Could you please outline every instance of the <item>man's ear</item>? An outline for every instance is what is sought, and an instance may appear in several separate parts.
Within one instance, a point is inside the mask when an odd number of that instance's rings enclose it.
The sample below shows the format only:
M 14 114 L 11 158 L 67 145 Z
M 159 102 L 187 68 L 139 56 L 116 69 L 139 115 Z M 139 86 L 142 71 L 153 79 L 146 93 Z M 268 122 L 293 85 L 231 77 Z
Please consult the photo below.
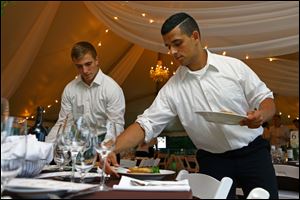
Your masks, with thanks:
M 197 31 L 193 31 L 192 36 L 195 40 L 200 40 L 200 33 Z

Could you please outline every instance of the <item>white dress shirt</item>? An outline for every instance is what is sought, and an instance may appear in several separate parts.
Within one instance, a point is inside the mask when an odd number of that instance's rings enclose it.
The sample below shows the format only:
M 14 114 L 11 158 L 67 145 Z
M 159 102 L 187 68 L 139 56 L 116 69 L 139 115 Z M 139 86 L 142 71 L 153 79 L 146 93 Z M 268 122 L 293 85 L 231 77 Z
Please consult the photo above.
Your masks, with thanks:
M 124 126 L 125 100 L 123 92 L 120 86 L 110 77 L 106 75 L 99 69 L 99 71 L 90 86 L 83 82 L 80 75 L 77 79 L 72 80 L 65 88 L 62 95 L 61 105 L 61 109 L 59 114 L 59 118 L 55 125 L 51 130 L 49 134 L 46 138 L 46 142 L 55 142 L 57 132 L 60 124 L 63 124 L 66 117 L 68 113 L 72 113 L 75 120 L 82 116 L 92 124 L 97 126 L 97 135 L 104 133 L 106 130 L 106 120 L 109 119 L 116 123 L 116 127 L 118 135 L 124 130 Z
M 195 111 L 231 111 L 238 114 L 246 115 L 247 111 L 251 111 L 259 107 L 260 103 L 267 98 L 273 98 L 273 94 L 252 70 L 244 63 L 237 59 L 212 53 L 207 50 L 208 57 L 206 66 L 200 70 L 196 71 L 191 71 L 185 66 L 180 66 L 177 70 L 175 75 L 165 84 L 152 104 L 143 114 L 138 116 L 137 121 L 145 131 L 145 142 L 150 141 L 150 139 L 159 135 L 170 121 L 177 115 L 190 138 L 197 148 L 201 149 L 214 153 L 221 153 L 246 146 L 258 136 L 263 133 L 263 128 L 250 129 L 246 126 L 220 124 L 208 122 L 200 115 Z

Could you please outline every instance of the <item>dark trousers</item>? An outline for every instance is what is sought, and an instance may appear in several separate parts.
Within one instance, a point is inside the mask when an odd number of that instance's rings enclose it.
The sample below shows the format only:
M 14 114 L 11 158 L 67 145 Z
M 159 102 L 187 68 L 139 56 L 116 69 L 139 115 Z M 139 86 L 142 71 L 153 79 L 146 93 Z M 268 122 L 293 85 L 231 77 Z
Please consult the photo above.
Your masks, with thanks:
M 227 198 L 234 199 L 236 198 L 236 186 L 241 187 L 246 198 L 251 190 L 256 187 L 260 187 L 266 189 L 270 194 L 270 199 L 278 199 L 278 194 L 277 181 L 271 158 L 270 151 L 270 147 L 269 143 L 260 136 L 252 142 L 247 146 L 240 149 L 225 152 L 225 153 L 216 154 L 212 153 L 202 150 L 197 150 L 197 160 L 199 164 L 200 168 L 200 173 L 206 174 L 220 180 L 225 176 L 229 177 L 233 179 L 233 184 L 231 188 L 230 192 Z

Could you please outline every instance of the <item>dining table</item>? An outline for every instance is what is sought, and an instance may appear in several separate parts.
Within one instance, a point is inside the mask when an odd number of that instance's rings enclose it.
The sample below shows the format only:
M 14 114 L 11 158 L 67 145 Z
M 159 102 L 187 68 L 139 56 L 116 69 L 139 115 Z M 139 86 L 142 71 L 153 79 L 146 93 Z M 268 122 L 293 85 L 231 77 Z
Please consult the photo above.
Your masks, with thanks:
M 119 184 L 120 177 L 112 176 L 106 180 L 106 184 L 110 189 L 106 191 L 100 191 L 97 187 L 74 192 L 68 192 L 59 196 L 53 195 L 52 196 L 50 191 L 50 195 L 46 195 L 45 198 L 51 198 L 74 199 L 193 199 L 192 191 L 166 191 L 162 190 L 158 191 L 134 190 L 117 190 L 113 189 L 113 185 Z M 24 198 L 23 196 L 17 193 L 6 191 L 4 191 L 3 195 L 7 195 L 13 198 L 20 199 Z M 91 181 L 88 182 L 88 184 L 95 184 L 95 186 L 99 185 L 100 179 L 98 176 Z M 175 180 L 176 176 L 176 172 L 175 174 L 165 176 L 162 180 Z M 54 178 L 51 180 L 69 181 L 71 180 L 67 178 L 63 180 L 58 177 Z M 43 171 L 42 173 L 47 173 L 47 171 Z

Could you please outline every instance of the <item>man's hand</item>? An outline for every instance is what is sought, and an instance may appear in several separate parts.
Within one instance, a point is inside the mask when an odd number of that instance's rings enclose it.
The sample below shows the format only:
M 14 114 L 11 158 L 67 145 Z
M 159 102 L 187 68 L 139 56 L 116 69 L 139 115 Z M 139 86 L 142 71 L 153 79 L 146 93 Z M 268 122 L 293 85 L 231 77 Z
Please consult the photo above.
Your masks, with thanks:
M 113 152 L 111 152 L 108 156 L 106 160 L 105 167 L 105 173 L 113 175 L 117 177 L 119 177 L 119 175 L 115 169 L 114 168 L 114 167 L 118 167 L 120 165 L 117 162 L 116 154 Z M 103 167 L 101 166 L 100 166 L 101 168 Z
M 258 110 L 254 110 L 254 111 L 247 112 L 247 119 L 244 119 L 240 121 L 240 125 L 243 126 L 248 126 L 248 128 L 253 128 L 251 129 L 258 128 L 262 125 L 264 121 L 264 117 L 262 112 Z

